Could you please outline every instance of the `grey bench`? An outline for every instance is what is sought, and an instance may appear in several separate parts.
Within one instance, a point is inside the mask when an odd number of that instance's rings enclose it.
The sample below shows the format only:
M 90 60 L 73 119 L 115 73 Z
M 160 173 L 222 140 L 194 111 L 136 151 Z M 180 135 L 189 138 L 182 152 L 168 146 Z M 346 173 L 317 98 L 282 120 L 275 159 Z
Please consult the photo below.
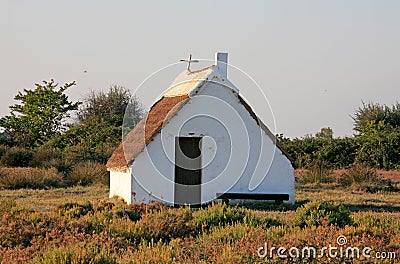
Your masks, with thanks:
M 216 193 L 217 199 L 221 199 L 227 203 L 229 203 L 229 199 L 233 199 L 252 200 L 267 200 L 274 201 L 277 203 L 283 203 L 283 201 L 288 201 L 289 199 L 289 194 L 278 194 L 258 193 Z

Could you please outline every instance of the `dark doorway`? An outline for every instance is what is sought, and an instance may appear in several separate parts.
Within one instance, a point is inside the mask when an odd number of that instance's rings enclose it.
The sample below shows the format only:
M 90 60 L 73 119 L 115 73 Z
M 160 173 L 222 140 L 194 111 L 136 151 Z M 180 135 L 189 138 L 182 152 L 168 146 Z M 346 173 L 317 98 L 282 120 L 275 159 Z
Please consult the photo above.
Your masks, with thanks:
M 201 137 L 175 137 L 175 189 L 174 200 L 175 206 L 186 204 L 190 205 L 192 207 L 199 207 L 201 203 Z

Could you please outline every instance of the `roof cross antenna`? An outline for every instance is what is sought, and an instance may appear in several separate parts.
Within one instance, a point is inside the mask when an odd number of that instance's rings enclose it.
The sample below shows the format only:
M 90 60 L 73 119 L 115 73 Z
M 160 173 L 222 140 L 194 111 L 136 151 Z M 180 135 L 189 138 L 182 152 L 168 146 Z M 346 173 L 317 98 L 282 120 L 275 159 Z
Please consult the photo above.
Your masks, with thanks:
M 189 54 L 189 55 L 188 59 L 181 59 L 180 62 L 186 62 L 188 63 L 187 67 L 187 71 L 191 72 L 190 68 L 190 64 L 193 63 L 197 63 L 200 61 L 198 60 L 192 60 L 192 54 Z

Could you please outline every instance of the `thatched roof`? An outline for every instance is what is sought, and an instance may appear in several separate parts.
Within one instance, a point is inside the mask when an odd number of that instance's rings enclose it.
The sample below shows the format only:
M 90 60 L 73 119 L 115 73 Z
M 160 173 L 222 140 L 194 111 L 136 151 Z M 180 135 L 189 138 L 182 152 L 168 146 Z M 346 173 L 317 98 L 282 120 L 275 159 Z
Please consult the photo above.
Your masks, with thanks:
M 194 96 L 193 92 L 201 88 L 205 82 L 211 80 L 215 77 L 219 77 L 218 72 L 214 71 L 214 65 L 201 70 L 193 72 L 185 71 L 177 77 L 170 87 L 157 102 L 153 105 L 148 113 L 123 140 L 107 162 L 107 168 L 114 170 L 124 170 L 128 168 L 137 156 L 141 153 L 156 134 L 161 131 L 162 126 L 174 116 L 189 99 L 189 97 Z M 238 97 L 240 102 L 254 119 L 260 127 L 271 139 L 285 156 L 291 161 L 290 156 L 282 148 L 276 138 L 263 122 L 257 116 L 252 109 L 243 98 L 239 95 L 236 87 L 227 80 L 225 80 Z
M 182 96 L 168 97 L 164 96 L 152 106 L 149 112 L 134 128 L 123 140 L 107 162 L 107 169 L 125 169 L 130 165 L 140 152 L 142 152 L 147 145 L 151 140 L 161 129 L 164 123 L 165 123 L 178 112 L 181 107 L 188 99 L 188 95 L 180 95 Z M 130 150 L 128 151 L 124 151 L 124 147 Z

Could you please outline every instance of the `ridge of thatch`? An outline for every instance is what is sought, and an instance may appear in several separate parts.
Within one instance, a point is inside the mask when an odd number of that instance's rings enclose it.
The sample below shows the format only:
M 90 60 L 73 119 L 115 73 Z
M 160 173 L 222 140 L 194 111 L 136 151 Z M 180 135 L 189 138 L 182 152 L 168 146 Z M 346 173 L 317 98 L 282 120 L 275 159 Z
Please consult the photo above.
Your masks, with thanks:
M 164 124 L 174 116 L 188 99 L 188 95 L 180 95 L 182 96 L 168 97 L 164 96 L 153 105 L 148 113 L 128 134 L 123 140 L 107 162 L 107 168 L 115 170 L 121 169 L 122 170 L 126 169 L 133 161 L 144 149 L 156 134 L 160 131 Z M 129 151 L 123 151 L 125 147 Z

